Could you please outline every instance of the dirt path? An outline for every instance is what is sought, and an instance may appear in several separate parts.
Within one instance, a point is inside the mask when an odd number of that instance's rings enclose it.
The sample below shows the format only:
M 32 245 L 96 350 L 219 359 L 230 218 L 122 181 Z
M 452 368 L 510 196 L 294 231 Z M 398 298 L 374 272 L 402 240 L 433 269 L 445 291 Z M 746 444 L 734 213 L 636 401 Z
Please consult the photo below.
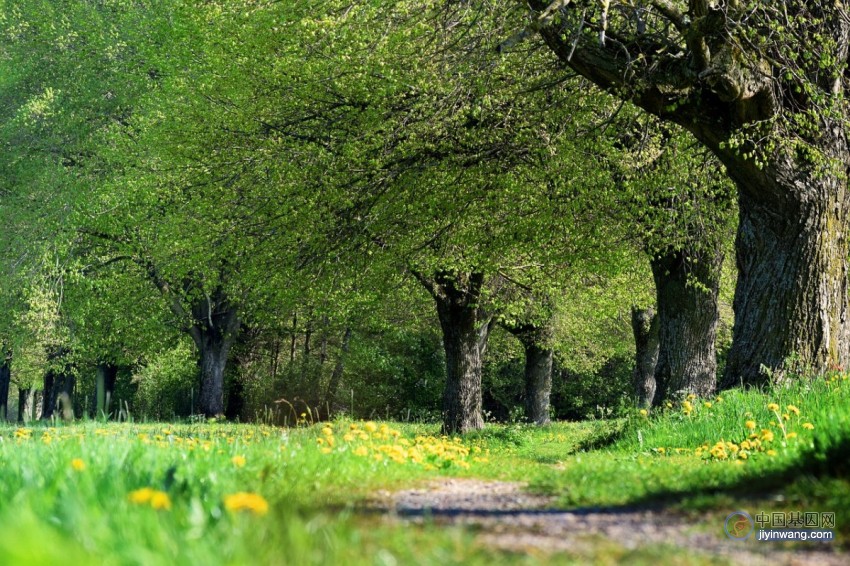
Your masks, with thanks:
M 733 564 L 838 566 L 850 563 L 849 556 L 836 554 L 828 542 L 809 548 L 788 550 L 775 543 L 750 541 L 742 542 L 729 540 L 723 536 L 721 518 L 698 526 L 680 514 L 661 508 L 620 508 L 575 510 L 565 511 L 552 508 L 553 499 L 524 492 L 522 484 L 516 483 L 444 478 L 432 482 L 420 489 L 378 493 L 382 507 L 388 511 L 389 520 L 411 522 L 433 521 L 438 524 L 464 525 L 475 528 L 480 544 L 511 551 L 532 553 L 538 555 L 564 551 L 581 561 L 591 562 L 601 549 L 627 551 L 660 544 L 681 548 L 683 559 L 697 554 Z

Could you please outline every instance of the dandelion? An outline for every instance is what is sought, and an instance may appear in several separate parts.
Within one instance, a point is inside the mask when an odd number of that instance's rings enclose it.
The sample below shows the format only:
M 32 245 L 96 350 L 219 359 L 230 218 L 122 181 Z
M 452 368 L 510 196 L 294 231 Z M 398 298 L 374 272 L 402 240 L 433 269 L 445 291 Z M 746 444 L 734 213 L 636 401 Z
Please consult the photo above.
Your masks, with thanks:
M 786 408 L 789 412 L 794 414 L 795 416 L 799 416 L 800 412 L 799 408 L 794 405 L 789 404 Z
M 149 502 L 156 491 L 149 487 L 145 487 L 133 491 L 128 495 L 128 499 L 133 503 L 138 504 L 145 504 Z
M 324 426 L 321 431 L 324 436 L 332 436 L 333 434 L 333 429 L 329 426 Z
M 769 442 L 774 440 L 774 433 L 771 431 L 767 429 L 762 429 L 761 432 L 761 438 L 763 441 L 767 441 Z
M 804 429 L 808 430 L 812 430 L 814 429 L 814 425 L 812 423 L 808 422 L 806 422 L 801 425 Z
M 768 410 L 773 412 L 777 412 L 779 409 L 779 405 L 775 403 L 771 403 L 767 405 Z
M 160 510 L 169 510 L 171 507 L 171 501 L 167 493 L 158 491 L 153 493 L 150 500 L 150 504 L 153 509 Z
M 80 458 L 76 458 L 71 461 L 71 467 L 76 471 L 81 471 L 85 470 L 86 466 L 85 462 L 81 459 Z
M 639 414 L 644 417 L 645 417 L 648 415 L 648 411 L 645 409 L 641 409 L 639 412 Z
M 706 408 L 710 408 L 712 407 L 712 403 L 707 401 L 703 403 Z
M 695 399 L 696 397 L 696 395 L 692 393 L 687 395 L 687 400 L 689 400 L 690 401 Z
M 246 464 L 246 459 L 244 456 L 240 455 L 236 455 L 231 458 L 231 463 L 232 461 L 233 465 L 239 468 L 244 467 Z
M 786 438 L 790 439 L 798 437 L 796 432 L 791 432 L 787 434 Z
M 372 433 L 378 430 L 378 429 L 377 425 L 373 422 L 368 422 L 364 424 L 364 428 L 367 432 Z
M 229 512 L 248 511 L 259 516 L 264 515 L 268 512 L 269 506 L 267 501 L 261 496 L 255 493 L 243 492 L 239 492 L 225 497 L 224 502 L 225 507 Z
M 772 449 L 770 449 L 766 451 L 766 454 L 771 457 L 773 457 L 777 455 L 777 454 L 776 450 Z
M 756 428 L 756 422 L 752 420 L 749 420 L 745 422 L 746 429 L 753 430 Z

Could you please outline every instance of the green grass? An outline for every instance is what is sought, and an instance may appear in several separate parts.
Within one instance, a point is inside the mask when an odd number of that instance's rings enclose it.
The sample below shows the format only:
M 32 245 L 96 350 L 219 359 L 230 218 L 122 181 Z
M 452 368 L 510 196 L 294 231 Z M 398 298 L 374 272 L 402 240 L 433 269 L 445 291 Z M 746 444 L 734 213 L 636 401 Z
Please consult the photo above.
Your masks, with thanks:
M 849 522 L 841 513 L 850 507 L 850 484 L 846 475 L 850 458 L 850 385 L 840 378 L 766 392 L 729 392 L 709 407 L 696 399 L 689 415 L 679 405 L 659 413 L 617 420 L 554 424 L 548 427 L 494 426 L 458 441 L 438 438 L 434 426 L 389 423 L 389 428 L 366 431 L 363 423 L 342 422 L 290 430 L 244 425 L 97 424 L 0 429 L 0 563 L 31 564 L 394 564 L 456 564 L 539 563 L 540 555 L 499 553 L 474 544 L 474 532 L 455 528 L 393 526 L 354 509 L 376 492 L 415 485 L 441 475 L 528 481 L 533 490 L 555 496 L 562 507 L 664 504 L 711 530 L 732 510 L 835 510 L 841 537 L 847 537 Z M 575 560 L 609 562 L 621 560 L 675 563 L 676 548 L 657 547 L 631 552 L 610 541 L 598 540 L 593 556 L 572 556 Z M 747 458 L 718 459 L 694 449 L 721 441 L 741 442 L 752 432 L 745 425 L 751 419 L 775 436 Z M 267 514 L 227 510 L 227 496 L 241 491 L 257 494 L 269 503 Z M 143 487 L 167 493 L 171 509 L 156 509 L 130 500 L 130 494 Z M 800 414 L 782 418 L 789 404 L 799 407 Z M 769 402 L 779 405 L 779 417 L 767 407 Z M 801 426 L 811 421 L 813 431 Z

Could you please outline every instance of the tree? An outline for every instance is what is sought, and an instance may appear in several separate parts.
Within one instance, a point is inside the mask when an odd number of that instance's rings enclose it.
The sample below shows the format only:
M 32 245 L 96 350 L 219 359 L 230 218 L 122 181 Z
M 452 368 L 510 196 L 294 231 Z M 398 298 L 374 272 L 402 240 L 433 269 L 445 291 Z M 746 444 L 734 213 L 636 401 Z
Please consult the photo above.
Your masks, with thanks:
M 841 3 L 789 1 L 783 3 L 693 0 L 686 2 L 654 0 L 641 5 L 624 1 L 599 2 L 559 0 L 555 3 L 531 2 L 535 11 L 532 26 L 562 62 L 605 90 L 689 131 L 720 159 L 738 189 L 739 219 L 736 252 L 739 273 L 735 299 L 735 328 L 723 386 L 762 383 L 770 373 L 760 368 L 778 369 L 794 353 L 816 371 L 847 364 L 850 353 L 847 310 L 847 233 L 850 198 L 846 180 L 847 158 L 845 88 L 850 26 L 847 10 Z

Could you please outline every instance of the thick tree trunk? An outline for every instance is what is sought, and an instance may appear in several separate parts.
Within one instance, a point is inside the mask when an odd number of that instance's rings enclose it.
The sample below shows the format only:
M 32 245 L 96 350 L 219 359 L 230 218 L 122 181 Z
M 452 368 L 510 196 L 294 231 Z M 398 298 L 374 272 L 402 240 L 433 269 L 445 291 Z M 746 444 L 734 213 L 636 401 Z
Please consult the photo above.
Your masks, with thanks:
M 848 296 L 847 234 L 850 205 L 846 181 L 829 175 L 817 177 L 792 163 L 764 172 L 770 174 L 769 183 L 756 184 L 760 177 L 737 175 L 740 211 L 736 255 L 739 274 L 734 302 L 735 320 L 732 345 L 722 386 L 728 388 L 741 384 L 758 385 L 768 382 L 771 375 L 780 378 L 785 361 L 795 358 L 802 368 L 818 373 L 834 368 L 846 367 L 850 358 L 850 347 L 847 306 Z M 848 152 L 843 141 L 831 149 L 843 155 Z
M 554 351 L 549 345 L 551 334 L 551 329 L 531 324 L 521 324 L 517 325 L 503 324 L 504 328 L 517 337 L 524 349 L 525 358 L 524 375 L 524 405 L 526 421 L 539 425 L 545 425 L 551 423 L 549 415 Z
M 229 351 L 232 344 L 232 339 L 224 337 L 214 329 L 210 331 L 205 329 L 201 334 L 198 346 L 200 375 L 201 380 L 198 403 L 200 412 L 207 417 L 219 416 L 224 414 L 224 375 Z
M 200 386 L 198 402 L 200 412 L 207 417 L 214 417 L 224 415 L 224 376 L 229 353 L 239 334 L 240 326 L 237 308 L 230 304 L 222 289 L 217 289 L 210 295 L 195 303 L 192 308 L 192 316 L 195 323 L 189 330 L 199 352 Z
M 524 343 L 526 360 L 525 367 L 525 411 L 526 419 L 531 423 L 539 425 L 549 424 L 550 420 L 549 412 L 552 381 L 553 349 L 549 347 L 539 345 L 535 342 Z
M 108 363 L 99 363 L 96 369 L 95 384 L 95 401 L 94 414 L 95 418 L 110 418 L 110 409 L 113 398 L 118 369 L 115 365 Z
M 686 251 L 672 250 L 657 256 L 650 261 L 656 288 L 659 330 L 659 352 L 655 372 L 656 389 L 653 403 L 657 406 L 675 394 L 692 393 L 702 396 L 710 395 L 716 389 L 716 334 L 719 315 L 718 298 L 720 275 L 723 257 L 719 251 L 707 249 L 700 257 L 694 257 Z
M 658 317 L 653 309 L 642 309 L 632 306 L 631 321 L 635 344 L 635 367 L 633 373 L 633 379 L 637 404 L 640 407 L 651 407 L 656 390 L 655 371 L 659 354 L 659 328 Z
M 18 422 L 23 423 L 27 423 L 34 419 L 35 415 L 34 406 L 34 390 L 29 387 L 25 388 L 19 388 L 18 403 Z
M 462 274 L 439 273 L 432 279 L 416 275 L 435 300 L 443 337 L 447 368 L 446 384 L 443 395 L 443 434 L 465 433 L 483 428 L 481 379 L 482 375 L 482 354 L 485 349 L 492 325 L 492 318 L 479 305 L 484 278 L 482 273 Z
M 8 400 L 11 375 L 10 359 L 5 357 L 0 362 L 0 422 L 5 422 L 8 418 Z

